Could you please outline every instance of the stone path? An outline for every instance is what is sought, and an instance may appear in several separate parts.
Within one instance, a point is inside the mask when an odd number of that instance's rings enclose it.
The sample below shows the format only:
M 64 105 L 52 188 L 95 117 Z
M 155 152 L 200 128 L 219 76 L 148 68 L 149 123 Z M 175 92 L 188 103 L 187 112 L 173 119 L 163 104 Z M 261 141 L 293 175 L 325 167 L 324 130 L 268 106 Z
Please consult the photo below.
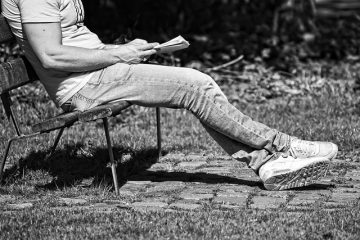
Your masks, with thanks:
M 100 203 L 91 203 L 91 199 L 83 199 L 61 198 L 56 200 L 63 203 L 64 207 L 71 207 L 75 206 L 100 211 L 110 211 L 116 208 L 123 208 L 139 210 L 154 210 L 169 211 L 184 210 L 195 211 L 207 208 L 216 210 L 243 209 L 286 209 L 290 211 L 300 211 L 320 207 L 331 210 L 344 207 L 360 199 L 360 163 L 354 163 L 335 160 L 327 177 L 313 186 L 295 191 L 265 191 L 258 177 L 245 164 L 224 156 L 212 156 L 173 154 L 168 154 L 147 170 L 131 177 L 121 188 L 121 193 L 118 200 L 105 200 Z M 8 208 L 13 209 L 31 208 L 34 203 L 28 202 L 16 204 L 8 204 Z M 8 196 L 1 195 L 0 202 L 4 202 Z

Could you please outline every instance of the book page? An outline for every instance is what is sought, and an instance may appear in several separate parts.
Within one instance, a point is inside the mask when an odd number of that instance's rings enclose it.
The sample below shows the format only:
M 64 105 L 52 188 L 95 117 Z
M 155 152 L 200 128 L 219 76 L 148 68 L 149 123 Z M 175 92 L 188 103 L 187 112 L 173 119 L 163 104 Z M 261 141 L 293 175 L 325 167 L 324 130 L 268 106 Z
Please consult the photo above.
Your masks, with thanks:
M 155 49 L 159 52 L 157 53 L 169 53 L 187 48 L 190 46 L 189 42 L 185 40 L 182 36 L 179 36 L 175 38 L 159 45 L 154 48 Z

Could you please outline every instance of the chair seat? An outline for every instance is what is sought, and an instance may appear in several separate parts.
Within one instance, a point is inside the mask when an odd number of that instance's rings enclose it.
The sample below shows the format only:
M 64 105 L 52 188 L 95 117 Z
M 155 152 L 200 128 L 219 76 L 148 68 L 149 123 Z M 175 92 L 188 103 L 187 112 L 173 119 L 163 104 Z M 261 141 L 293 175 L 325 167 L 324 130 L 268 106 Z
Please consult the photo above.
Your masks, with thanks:
M 32 126 L 32 131 L 36 133 L 39 132 L 41 133 L 48 132 L 64 127 L 68 127 L 72 125 L 77 121 L 84 122 L 94 121 L 95 120 L 118 115 L 122 111 L 132 105 L 126 101 L 119 101 L 117 102 L 110 103 L 98 106 L 83 112 L 76 111 L 74 112 L 64 113 L 48 119 L 40 123 L 38 123 Z
M 118 102 L 114 102 L 103 105 L 98 106 L 88 110 L 80 113 L 79 116 L 79 121 L 82 122 L 87 122 L 94 121 L 98 119 L 101 119 L 118 115 L 121 111 L 131 106 L 131 103 L 130 103 L 126 101 L 116 101 Z
M 48 132 L 64 127 L 68 127 L 74 124 L 78 119 L 79 115 L 79 111 L 75 111 L 75 112 L 64 113 L 48 119 L 40 123 L 38 123 L 32 126 L 32 131 L 36 133 L 39 132 L 41 133 Z

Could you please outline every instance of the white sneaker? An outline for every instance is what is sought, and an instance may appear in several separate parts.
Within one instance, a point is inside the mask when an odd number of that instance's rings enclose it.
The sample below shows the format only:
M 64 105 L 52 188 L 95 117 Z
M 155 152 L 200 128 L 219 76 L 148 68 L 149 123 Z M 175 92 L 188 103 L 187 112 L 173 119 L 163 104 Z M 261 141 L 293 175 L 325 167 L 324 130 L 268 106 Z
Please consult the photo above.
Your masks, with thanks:
M 330 161 L 327 157 L 294 158 L 293 156 L 285 157 L 281 156 L 277 159 L 266 163 L 259 169 L 259 175 L 264 184 L 264 185 L 267 190 L 282 190 L 306 186 L 312 184 L 316 180 L 325 175 L 328 169 Z
M 338 149 L 337 145 L 330 142 L 329 142 L 307 141 L 298 139 L 299 138 L 292 138 L 291 141 L 290 145 L 289 154 L 295 158 L 301 158 L 320 157 L 324 157 L 330 160 L 332 160 L 336 155 L 338 151 Z

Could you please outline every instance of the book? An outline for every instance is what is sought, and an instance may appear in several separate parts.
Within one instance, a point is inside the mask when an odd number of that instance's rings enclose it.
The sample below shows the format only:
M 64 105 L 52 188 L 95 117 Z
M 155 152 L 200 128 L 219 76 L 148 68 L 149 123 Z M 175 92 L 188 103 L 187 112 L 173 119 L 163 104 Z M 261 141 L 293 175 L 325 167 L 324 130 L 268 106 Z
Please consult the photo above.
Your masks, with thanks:
M 179 36 L 177 37 L 159 45 L 153 48 L 159 52 L 157 53 L 171 53 L 175 51 L 181 50 L 189 47 L 190 46 L 189 42 L 185 40 L 182 36 Z

